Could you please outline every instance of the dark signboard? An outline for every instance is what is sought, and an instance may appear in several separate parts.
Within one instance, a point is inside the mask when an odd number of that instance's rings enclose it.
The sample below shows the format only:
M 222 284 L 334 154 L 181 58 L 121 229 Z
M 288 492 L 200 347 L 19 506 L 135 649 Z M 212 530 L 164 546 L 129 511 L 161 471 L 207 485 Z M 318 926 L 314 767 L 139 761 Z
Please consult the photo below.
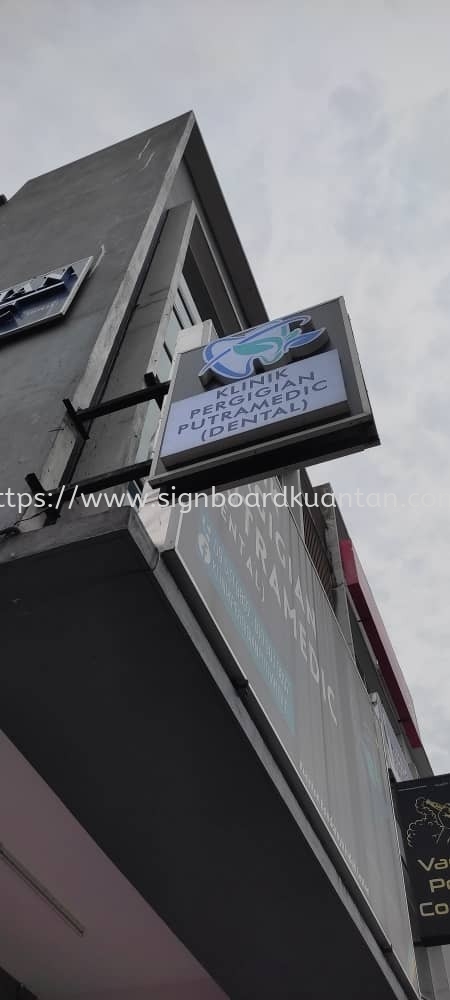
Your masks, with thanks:
M 317 462 L 379 443 L 344 300 L 340 298 L 242 332 L 211 341 L 205 346 L 177 354 L 171 388 L 166 401 L 149 481 L 156 487 L 172 486 L 177 493 L 247 482 L 284 468 Z
M 91 265 L 93 258 L 89 257 L 56 268 L 43 274 L 32 277 L 0 290 L 0 341 L 4 340 L 35 327 L 62 317 L 67 311 Z
M 416 903 L 418 926 L 422 944 L 450 944 L 450 774 L 399 783 L 396 790 L 407 864 Z
M 332 842 L 349 874 L 377 918 L 410 980 L 415 983 L 414 955 L 390 789 L 378 721 L 354 661 L 309 556 L 294 517 L 276 480 L 269 480 L 225 494 L 199 500 L 199 506 L 184 512 L 177 527 L 177 511 L 171 517 L 164 556 L 221 658 L 239 684 L 247 682 L 258 718 L 263 716 L 269 737 L 279 748 L 316 828 Z

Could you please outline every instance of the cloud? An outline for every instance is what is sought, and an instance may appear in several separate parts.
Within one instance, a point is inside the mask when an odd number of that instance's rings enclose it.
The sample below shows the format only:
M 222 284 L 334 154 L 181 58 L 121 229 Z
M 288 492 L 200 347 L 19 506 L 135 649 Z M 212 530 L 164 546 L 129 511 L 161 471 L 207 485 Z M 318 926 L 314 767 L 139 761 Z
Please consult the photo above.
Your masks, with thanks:
M 414 696 L 424 735 L 437 768 L 450 770 L 450 677 L 447 666 L 450 545 L 449 510 L 408 507 L 408 492 L 450 489 L 446 372 L 450 363 L 448 327 L 450 299 L 448 259 L 450 150 L 448 56 L 450 9 L 438 0 L 408 2 L 408 17 L 400 0 L 299 3 L 295 0 L 231 0 L 225 5 L 217 0 L 138 0 L 132 4 L 82 0 L 75 5 L 4 0 L 2 7 L 3 50 L 1 67 L 2 187 L 10 196 L 25 180 L 193 107 L 270 314 L 276 316 L 344 293 L 350 311 L 368 387 L 382 438 L 382 447 L 314 469 L 315 482 L 330 478 L 337 490 L 394 491 L 406 506 L 391 510 L 352 507 L 343 511 Z
M 434 291 L 434 301 L 436 306 L 443 311 L 444 315 L 448 317 L 450 310 L 450 273 L 446 273 L 437 284 Z

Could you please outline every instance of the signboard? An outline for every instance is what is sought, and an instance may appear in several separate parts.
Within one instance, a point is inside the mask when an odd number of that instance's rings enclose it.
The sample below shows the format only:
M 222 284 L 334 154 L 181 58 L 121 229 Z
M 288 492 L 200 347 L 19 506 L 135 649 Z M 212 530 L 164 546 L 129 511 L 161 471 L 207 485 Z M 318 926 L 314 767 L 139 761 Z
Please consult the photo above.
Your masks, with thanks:
M 37 276 L 27 279 L 12 286 L 0 290 L 0 341 L 4 340 L 30 329 L 60 318 L 66 313 L 91 265 L 93 258 L 88 257 Z
M 265 440 L 273 427 L 277 424 L 277 432 L 287 431 L 292 422 L 297 423 L 300 415 L 304 426 L 317 420 L 318 411 L 322 420 L 348 410 L 347 398 L 337 351 L 332 351 L 307 361 L 302 361 L 207 391 L 200 397 L 196 395 L 173 403 L 169 412 L 160 456 L 168 467 L 176 466 L 180 461 L 215 452 L 220 452 L 243 441 Z
M 298 786 L 299 796 L 319 833 L 323 831 L 338 853 L 357 894 L 361 893 L 387 935 L 406 974 L 415 983 L 414 956 L 390 790 L 379 726 L 368 695 L 292 515 L 275 479 L 223 495 L 203 498 L 198 506 L 182 514 L 173 550 L 163 554 L 222 660 L 241 683 L 247 680 L 258 717 L 264 717 L 269 735 Z
M 171 388 L 166 401 L 150 476 L 151 484 L 156 487 L 171 485 L 174 493 L 242 483 L 276 471 L 320 461 L 379 443 L 357 355 L 349 319 L 341 298 L 231 336 L 210 341 L 206 346 L 176 355 Z
M 450 944 L 450 774 L 400 783 L 396 789 L 399 812 L 404 841 L 406 861 L 416 903 L 418 924 L 421 942 L 425 945 Z

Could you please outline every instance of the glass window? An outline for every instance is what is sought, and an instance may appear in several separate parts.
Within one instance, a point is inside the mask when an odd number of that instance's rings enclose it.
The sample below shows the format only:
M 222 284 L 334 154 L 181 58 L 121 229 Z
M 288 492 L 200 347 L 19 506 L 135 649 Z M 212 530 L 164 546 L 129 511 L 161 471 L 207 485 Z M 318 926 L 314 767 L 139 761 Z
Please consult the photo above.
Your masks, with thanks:
M 200 316 L 197 310 L 184 277 L 180 276 L 180 285 L 175 298 L 174 306 L 168 321 L 155 372 L 161 382 L 170 380 L 172 368 L 172 363 L 175 352 L 177 338 L 181 330 L 188 328 L 200 322 Z M 150 401 L 146 415 L 137 457 L 138 461 L 152 454 L 160 417 L 160 410 L 155 401 Z
M 183 274 L 181 274 L 179 282 L 179 291 L 182 302 L 193 325 L 201 322 L 201 317 L 196 307 L 192 294 Z
M 193 321 L 191 316 L 187 309 L 186 304 L 181 294 L 180 290 L 178 290 L 175 300 L 175 311 L 182 327 L 183 328 L 187 328 L 193 325 Z
M 169 319 L 165 335 L 165 344 L 171 358 L 175 352 L 176 341 L 179 333 L 183 326 L 174 310 L 173 310 Z
M 212 247 L 198 216 L 194 222 L 189 245 L 183 267 L 183 277 L 202 319 L 211 319 L 219 336 L 234 332 L 245 325 L 245 317 L 241 312 L 238 301 L 238 295 Z
M 142 461 L 153 452 L 156 435 L 161 414 L 159 407 L 155 400 L 151 400 L 148 405 L 141 437 L 141 442 L 136 457 L 136 461 Z
M 157 366 L 157 375 L 160 381 L 166 381 L 170 379 L 172 364 L 172 359 L 164 343 L 161 350 Z

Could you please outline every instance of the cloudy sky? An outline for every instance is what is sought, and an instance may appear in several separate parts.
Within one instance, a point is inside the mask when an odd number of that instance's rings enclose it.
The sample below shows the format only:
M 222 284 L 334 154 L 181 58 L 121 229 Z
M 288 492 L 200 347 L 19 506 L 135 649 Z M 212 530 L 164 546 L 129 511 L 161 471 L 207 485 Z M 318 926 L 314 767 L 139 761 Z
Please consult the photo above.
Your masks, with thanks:
M 383 446 L 312 471 L 314 481 L 330 480 L 337 491 L 392 492 L 398 496 L 398 508 L 345 506 L 343 511 L 416 702 L 424 739 L 436 771 L 450 770 L 450 487 L 448 389 L 450 378 L 450 6 L 447 0 L 275 0 L 78 0 L 73 4 L 44 0 L 0 0 L 3 46 L 0 66 L 1 156 L 0 188 L 10 197 L 26 179 L 188 110 L 193 107 L 271 317 L 344 294 L 352 321 Z M 409 494 L 423 494 L 423 505 L 414 509 L 407 502 Z

